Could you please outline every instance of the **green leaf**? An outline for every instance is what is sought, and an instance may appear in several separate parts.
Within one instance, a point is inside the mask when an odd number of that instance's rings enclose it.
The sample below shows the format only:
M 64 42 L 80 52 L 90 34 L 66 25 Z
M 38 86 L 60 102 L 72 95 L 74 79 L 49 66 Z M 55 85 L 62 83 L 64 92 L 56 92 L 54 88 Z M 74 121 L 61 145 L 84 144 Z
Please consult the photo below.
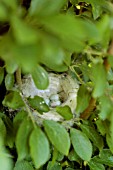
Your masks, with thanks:
M 72 53 L 68 51 L 65 51 L 64 56 L 64 64 L 65 62 L 66 66 L 70 66 L 71 64 L 71 57 Z
M 5 145 L 9 147 L 9 148 L 13 148 L 14 144 L 15 137 L 14 134 L 14 129 L 13 124 L 9 117 L 5 115 L 3 118 L 4 123 L 6 128 L 6 136 Z
M 113 112 L 112 112 L 109 118 L 110 122 L 108 135 L 109 134 L 111 138 L 112 143 L 113 141 Z
M 95 159 L 91 159 L 88 163 L 88 164 L 90 168 L 90 170 L 105 170 L 105 169 L 104 165 L 100 163 L 95 161 Z
M 4 148 L 3 147 L 1 151 L 0 149 L 0 168 L 3 170 L 12 170 L 13 168 L 13 163 L 14 165 L 13 160 L 14 159 L 12 159 L 10 154 L 9 154 L 8 150 L 7 150 Z
M 73 118 L 73 115 L 69 106 L 66 105 L 66 106 L 61 107 L 63 106 L 58 106 L 57 105 L 56 110 L 64 119 L 69 120 Z
M 4 68 L 2 67 L 0 67 L 0 84 L 1 84 L 4 78 Z
M 12 44 L 11 38 L 12 37 L 8 35 L 10 34 L 6 34 L 3 36 L 2 37 L 0 41 L 0 55 L 2 59 L 6 61 L 7 59 L 8 61 L 12 59 L 12 55 L 11 57 L 10 52 L 11 49 L 10 48 Z M 2 28 L 4 26 L 3 24 Z M 5 47 L 4 45 L 5 43 Z
M 0 118 L 4 118 L 5 116 L 4 112 L 0 112 Z
M 86 135 L 94 144 L 98 149 L 99 147 L 99 150 L 103 150 L 102 149 L 104 145 L 102 136 L 98 133 L 96 129 L 90 126 L 83 124 L 81 124 L 80 127 L 82 130 Z
M 55 163 L 58 157 L 58 153 L 59 153 L 57 149 L 55 147 L 52 154 L 52 160 L 51 165 L 52 167 Z
M 99 1 L 91 0 L 85 0 L 85 2 L 91 4 L 92 8 L 93 17 L 95 20 L 101 15 L 104 4 L 106 7 L 106 1 L 104 0 L 97 0 Z M 83 0 L 83 2 L 84 2 L 84 1 Z
M 28 101 L 32 108 L 33 108 L 40 112 L 40 113 L 47 112 L 50 110 L 49 107 L 45 102 L 43 98 L 39 96 L 35 96 L 34 98 L 28 98 Z
M 57 160 L 59 162 L 63 160 L 64 156 L 63 154 L 57 151 L 58 152 L 57 157 L 56 161 Z M 55 148 L 54 147 L 54 149 L 55 149 Z
M 16 10 L 17 6 L 17 1 L 13 0 L 8 1 L 10 0 L 1 0 L 9 9 L 9 6 L 12 10 Z
M 81 163 L 81 159 L 74 150 L 73 150 L 69 153 L 68 158 L 70 161 L 75 161 L 79 163 L 80 164 Z
M 25 45 L 29 45 L 33 44 L 37 42 L 39 38 L 38 32 L 35 31 L 35 30 L 25 23 L 26 22 L 22 20 L 15 15 L 13 15 L 12 17 L 11 15 L 11 19 L 10 21 L 12 28 L 14 37 L 19 44 Z
M 23 111 L 19 111 L 14 118 L 13 121 L 14 131 L 16 135 L 18 129 L 20 126 L 20 125 L 24 119 L 28 116 L 28 113 L 27 112 L 22 110 Z
M 87 134 L 85 134 L 79 130 L 75 129 L 71 129 L 71 132 L 70 130 L 72 144 L 76 153 L 77 153 L 80 158 L 86 161 L 89 161 L 91 159 L 92 153 L 92 145 L 90 141 L 86 135 Z
M 87 89 L 84 85 L 81 85 L 78 91 L 77 98 L 77 105 L 76 112 L 79 113 L 83 112 L 88 106 L 89 104 L 89 102 L 91 98 L 91 96 Z
M 53 165 L 51 161 L 50 160 L 47 166 L 47 170 L 62 170 L 62 166 L 57 162 L 56 161 Z
M 42 48 L 41 43 L 37 42 L 36 44 L 23 44 L 17 43 L 15 42 L 13 37 L 9 34 L 7 34 L 1 39 L 0 44 L 0 53 L 3 59 L 4 60 L 5 60 L 7 72 L 12 74 L 13 73 L 15 72 L 18 67 L 18 66 L 22 68 L 22 72 L 26 74 L 30 73 L 37 65 L 37 63 L 41 60 L 42 54 Z M 5 43 L 5 47 L 4 45 Z
M 40 60 L 41 50 L 42 50 L 40 44 L 36 43 L 38 44 L 25 45 L 17 44 L 13 44 L 12 46 L 12 50 L 11 52 L 13 57 L 12 61 L 13 59 L 17 65 L 18 65 L 23 69 L 21 70 L 25 73 L 31 73 L 32 70 L 37 67 L 37 64 Z M 9 64 L 11 64 L 10 62 Z
M 72 168 L 67 168 L 64 170 L 75 170 Z
M 66 3 L 66 0 L 59 0 L 55 1 L 49 0 L 32 0 L 31 3 L 29 11 L 30 15 L 46 15 L 44 16 L 49 15 L 51 15 L 60 11 L 61 7 Z
M 44 17 L 41 21 L 41 23 L 45 25 L 45 27 L 58 36 L 61 40 L 64 46 L 67 48 L 75 51 L 78 52 L 82 51 L 84 49 L 86 40 L 91 39 L 92 41 L 96 40 L 96 42 L 98 41 L 99 37 L 98 31 L 96 27 L 93 23 L 86 20 L 85 21 L 72 15 L 68 15 L 60 14 L 61 15 L 56 15 L 49 17 Z M 95 38 L 94 36 L 95 34 Z
M 113 82 L 113 73 L 112 68 L 110 68 L 107 75 L 107 80 L 111 82 L 112 80 Z M 110 89 L 113 89 L 112 87 L 113 87 L 111 84 L 107 86 L 112 88 Z M 107 61 L 108 61 L 108 60 L 107 59 Z
M 112 68 L 113 68 L 113 55 L 109 55 L 108 57 L 108 61 Z
M 100 162 L 108 166 L 113 167 L 113 156 L 110 150 L 108 149 L 104 149 L 100 152 L 99 157 L 100 158 L 99 161 Z
M 55 71 L 62 72 L 67 70 L 70 63 L 68 62 L 70 61 L 66 62 L 67 58 L 70 59 L 70 57 L 67 57 L 66 52 L 63 51 L 65 50 L 60 49 L 62 48 L 58 46 L 61 44 L 59 44 L 60 42 L 55 38 L 51 36 L 48 36 L 44 34 L 42 37 L 43 43 L 43 54 L 44 52 L 42 59 L 41 57 L 41 62 L 47 66 L 49 68 Z M 53 59 L 54 56 L 54 61 Z
M 109 130 L 108 131 L 109 127 L 109 122 L 107 120 L 103 121 L 99 119 L 96 121 L 96 123 L 97 127 L 100 133 L 104 136 Z
M 1 2 L 0 5 L 0 21 L 4 21 L 8 19 L 8 12 L 5 7 Z
M 14 74 L 7 74 L 5 77 L 5 86 L 7 90 L 11 90 L 13 88 L 14 84 Z
M 17 161 L 15 165 L 14 170 L 34 170 L 34 169 L 30 163 L 24 160 L 20 161 Z
M 54 165 L 56 161 L 60 162 L 64 159 L 64 155 L 61 153 L 55 148 L 54 148 L 52 152 L 53 152 L 52 155 L 52 165 Z
M 48 75 L 44 68 L 39 65 L 32 71 L 31 75 L 32 73 L 32 77 L 37 88 L 40 89 L 44 90 L 45 89 L 48 87 L 49 83 Z
M 100 38 L 101 36 L 100 42 L 103 49 L 103 51 L 107 51 L 110 39 L 110 33 L 111 35 L 110 31 L 111 33 L 110 28 L 110 17 L 107 15 L 103 15 L 103 17 L 101 17 L 101 18 L 97 23 L 97 29 L 98 27 Z
M 5 96 L 5 97 L 2 103 L 3 105 L 13 109 L 17 109 L 24 106 L 24 102 L 22 100 L 21 95 L 20 97 L 19 92 L 15 91 L 13 91 L 11 92 Z
M 2 119 L 0 117 L 0 148 L 4 146 L 6 137 L 6 128 L 4 123 Z
M 18 156 L 18 160 L 22 160 L 23 159 L 29 154 L 29 148 L 28 141 L 31 133 L 33 129 L 33 125 L 30 119 L 28 118 L 24 118 L 23 122 L 21 123 L 17 133 L 16 140 L 16 145 Z
M 108 5 L 106 1 L 104 0 L 97 0 L 99 1 L 91 0 L 85 0 L 86 3 L 91 4 L 92 8 L 93 18 L 96 19 L 99 17 L 100 17 L 101 14 L 104 9 L 105 7 L 106 9 Z M 84 2 L 84 0 L 79 0 L 79 2 Z
M 17 62 L 12 59 L 13 60 L 8 59 L 10 60 L 5 61 L 6 66 L 6 70 L 9 74 L 13 74 L 17 69 L 18 68 L 18 64 L 16 63 Z
M 98 63 L 96 63 L 92 65 L 91 72 L 92 76 L 92 80 L 94 84 L 93 97 L 96 98 L 102 96 L 104 94 L 106 86 L 107 76 L 105 69 L 103 65 L 104 64 Z
M 61 125 L 58 123 L 51 120 L 44 120 L 44 128 L 47 134 L 49 139 L 50 139 L 51 142 L 58 151 L 65 155 L 68 155 L 69 150 L 70 146 L 70 140 L 69 135 L 65 128 Z
M 32 132 L 30 136 L 30 142 L 29 140 L 30 148 L 30 153 L 35 166 L 37 169 L 41 167 L 40 166 L 44 165 L 46 163 L 50 156 L 49 144 L 48 140 L 46 136 L 43 132 L 39 127 L 36 127 Z
M 53 152 L 52 155 L 51 167 L 52 167 L 58 162 L 56 161 L 60 162 L 64 159 L 64 155 L 61 153 L 55 148 L 54 148 L 52 152 Z M 49 161 L 49 163 L 50 163 L 50 162 Z
M 78 0 L 70 0 L 71 4 L 75 6 L 77 3 L 78 5 Z
M 102 10 L 100 6 L 96 4 L 92 4 L 92 11 L 94 20 L 95 20 L 102 14 Z
M 109 148 L 113 155 L 113 141 L 111 135 L 107 134 L 106 135 L 106 141 Z
M 96 37 L 98 35 L 98 31 L 96 27 L 93 23 L 86 20 L 85 21 L 72 15 L 68 15 L 60 14 L 59 15 L 55 15 L 52 17 L 43 18 L 42 23 L 44 20 L 44 24 L 50 29 L 54 32 L 61 36 L 61 38 L 64 38 L 65 35 L 68 41 L 72 40 L 73 44 L 74 43 L 74 39 L 83 40 L 87 39 L 87 37 L 93 37 L 94 39 L 94 35 L 93 34 L 94 32 Z M 83 26 L 84 28 L 84 29 L 82 28 Z M 72 38 L 73 36 L 73 40 Z
M 101 120 L 106 120 L 104 119 L 108 118 L 111 113 L 113 109 L 112 105 L 112 101 L 110 99 L 107 95 L 104 95 L 99 98 L 100 106 L 100 111 L 99 116 Z

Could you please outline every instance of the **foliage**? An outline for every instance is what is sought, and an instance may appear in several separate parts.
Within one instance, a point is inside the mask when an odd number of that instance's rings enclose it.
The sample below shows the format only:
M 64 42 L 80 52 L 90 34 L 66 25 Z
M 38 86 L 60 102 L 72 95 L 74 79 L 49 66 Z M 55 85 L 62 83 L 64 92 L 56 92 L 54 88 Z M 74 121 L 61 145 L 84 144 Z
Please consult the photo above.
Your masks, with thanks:
M 113 76 L 113 4 L 112 0 L 27 0 L 1 0 L 0 3 L 0 165 L 3 170 L 16 170 L 20 169 L 25 170 L 65 170 L 84 169 L 97 170 L 112 169 L 113 165 Z M 32 112 L 36 109 L 39 115 L 49 111 L 49 107 L 41 97 L 37 96 L 30 98 L 25 97 L 22 93 L 22 77 L 30 73 L 37 88 L 42 90 L 47 88 L 49 84 L 48 73 L 50 71 L 59 74 L 65 72 L 77 80 L 80 86 L 78 91 L 77 98 L 76 117 L 73 116 L 71 109 L 67 106 L 57 106 L 56 110 L 63 119 L 59 123 L 52 120 L 43 120 L 38 117 L 38 124 Z

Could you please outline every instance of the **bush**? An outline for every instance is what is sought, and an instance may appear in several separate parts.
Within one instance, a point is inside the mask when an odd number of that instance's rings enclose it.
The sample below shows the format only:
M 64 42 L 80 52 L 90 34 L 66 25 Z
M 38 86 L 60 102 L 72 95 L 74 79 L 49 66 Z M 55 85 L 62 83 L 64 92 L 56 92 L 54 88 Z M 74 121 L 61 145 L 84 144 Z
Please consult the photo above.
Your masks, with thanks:
M 112 169 L 113 165 L 113 88 L 113 39 L 112 35 L 113 31 L 113 5 L 112 0 L 59 0 L 55 1 L 51 0 L 1 0 L 0 4 L 0 90 L 0 165 L 2 170 L 38 170 L 65 170 L 84 169 L 97 170 Z M 73 114 L 68 106 L 60 106 L 55 108 L 58 113 L 62 116 L 62 120 L 57 121 L 44 119 L 40 116 L 37 119 L 33 114 L 36 109 L 38 115 L 42 115 L 50 109 L 42 97 L 38 96 L 32 98 L 24 96 L 22 87 L 23 79 L 26 75 L 31 75 L 36 87 L 41 90 L 45 90 L 49 84 L 49 72 L 59 75 L 65 73 L 75 80 L 79 85 L 77 96 L 77 104 L 75 113 Z

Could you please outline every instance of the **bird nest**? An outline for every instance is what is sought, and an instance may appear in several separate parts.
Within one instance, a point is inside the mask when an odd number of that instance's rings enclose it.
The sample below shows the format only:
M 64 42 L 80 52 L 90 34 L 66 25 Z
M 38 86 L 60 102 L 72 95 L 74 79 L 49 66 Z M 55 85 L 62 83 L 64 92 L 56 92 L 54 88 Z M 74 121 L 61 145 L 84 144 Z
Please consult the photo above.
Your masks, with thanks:
M 69 74 L 65 73 L 61 74 L 49 73 L 49 85 L 47 89 L 43 90 L 38 90 L 34 83 L 31 75 L 26 75 L 22 80 L 22 92 L 25 97 L 29 97 L 33 98 L 35 96 L 39 96 L 43 98 L 48 106 L 50 107 L 50 111 L 42 114 L 43 115 L 38 114 L 38 117 L 40 117 L 43 119 L 47 119 L 57 121 L 59 121 L 63 119 L 64 118 L 57 113 L 55 108 L 58 106 L 69 106 L 74 116 L 77 103 L 77 94 L 79 86 L 77 81 L 76 79 L 71 77 Z M 34 109 L 33 113 L 36 118 L 37 116 L 37 111 L 35 110 Z

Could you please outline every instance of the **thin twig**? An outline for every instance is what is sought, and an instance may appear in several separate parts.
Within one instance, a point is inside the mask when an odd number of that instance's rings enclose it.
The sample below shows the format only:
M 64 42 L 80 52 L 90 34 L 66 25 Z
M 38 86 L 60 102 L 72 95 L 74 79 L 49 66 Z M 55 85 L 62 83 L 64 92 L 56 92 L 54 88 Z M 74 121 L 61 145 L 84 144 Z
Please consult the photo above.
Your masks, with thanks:
M 88 119 L 90 116 L 96 105 L 96 99 L 92 98 L 91 99 L 89 103 L 89 106 L 87 108 L 80 116 L 80 118 L 84 119 Z
M 76 66 L 74 65 L 72 66 L 70 66 L 70 70 L 76 75 L 78 79 L 81 83 L 81 84 L 85 84 L 84 83 L 80 77 L 77 73 L 74 68 Z
M 22 94 L 21 92 L 20 94 L 21 96 L 25 106 L 26 110 L 27 111 L 29 116 L 31 119 L 33 123 L 34 127 L 36 127 L 36 126 L 33 116 L 29 107 L 29 105 L 28 105 L 26 100 Z
M 33 116 L 29 107 L 29 105 L 28 105 L 26 100 L 22 93 L 22 86 L 21 73 L 21 68 L 18 68 L 16 72 L 16 82 L 17 82 L 20 93 L 22 99 L 24 103 L 26 110 L 27 111 L 29 116 L 31 119 L 35 128 L 35 125 L 36 127 L 35 122 L 33 118 Z
M 21 75 L 21 68 L 18 68 L 16 72 L 16 81 L 19 87 L 19 89 L 20 91 L 22 86 Z
M 110 67 L 110 65 L 106 57 L 104 60 L 104 64 L 106 71 L 109 71 Z M 112 39 L 110 46 L 108 50 L 108 55 L 112 55 L 113 57 L 113 41 Z

